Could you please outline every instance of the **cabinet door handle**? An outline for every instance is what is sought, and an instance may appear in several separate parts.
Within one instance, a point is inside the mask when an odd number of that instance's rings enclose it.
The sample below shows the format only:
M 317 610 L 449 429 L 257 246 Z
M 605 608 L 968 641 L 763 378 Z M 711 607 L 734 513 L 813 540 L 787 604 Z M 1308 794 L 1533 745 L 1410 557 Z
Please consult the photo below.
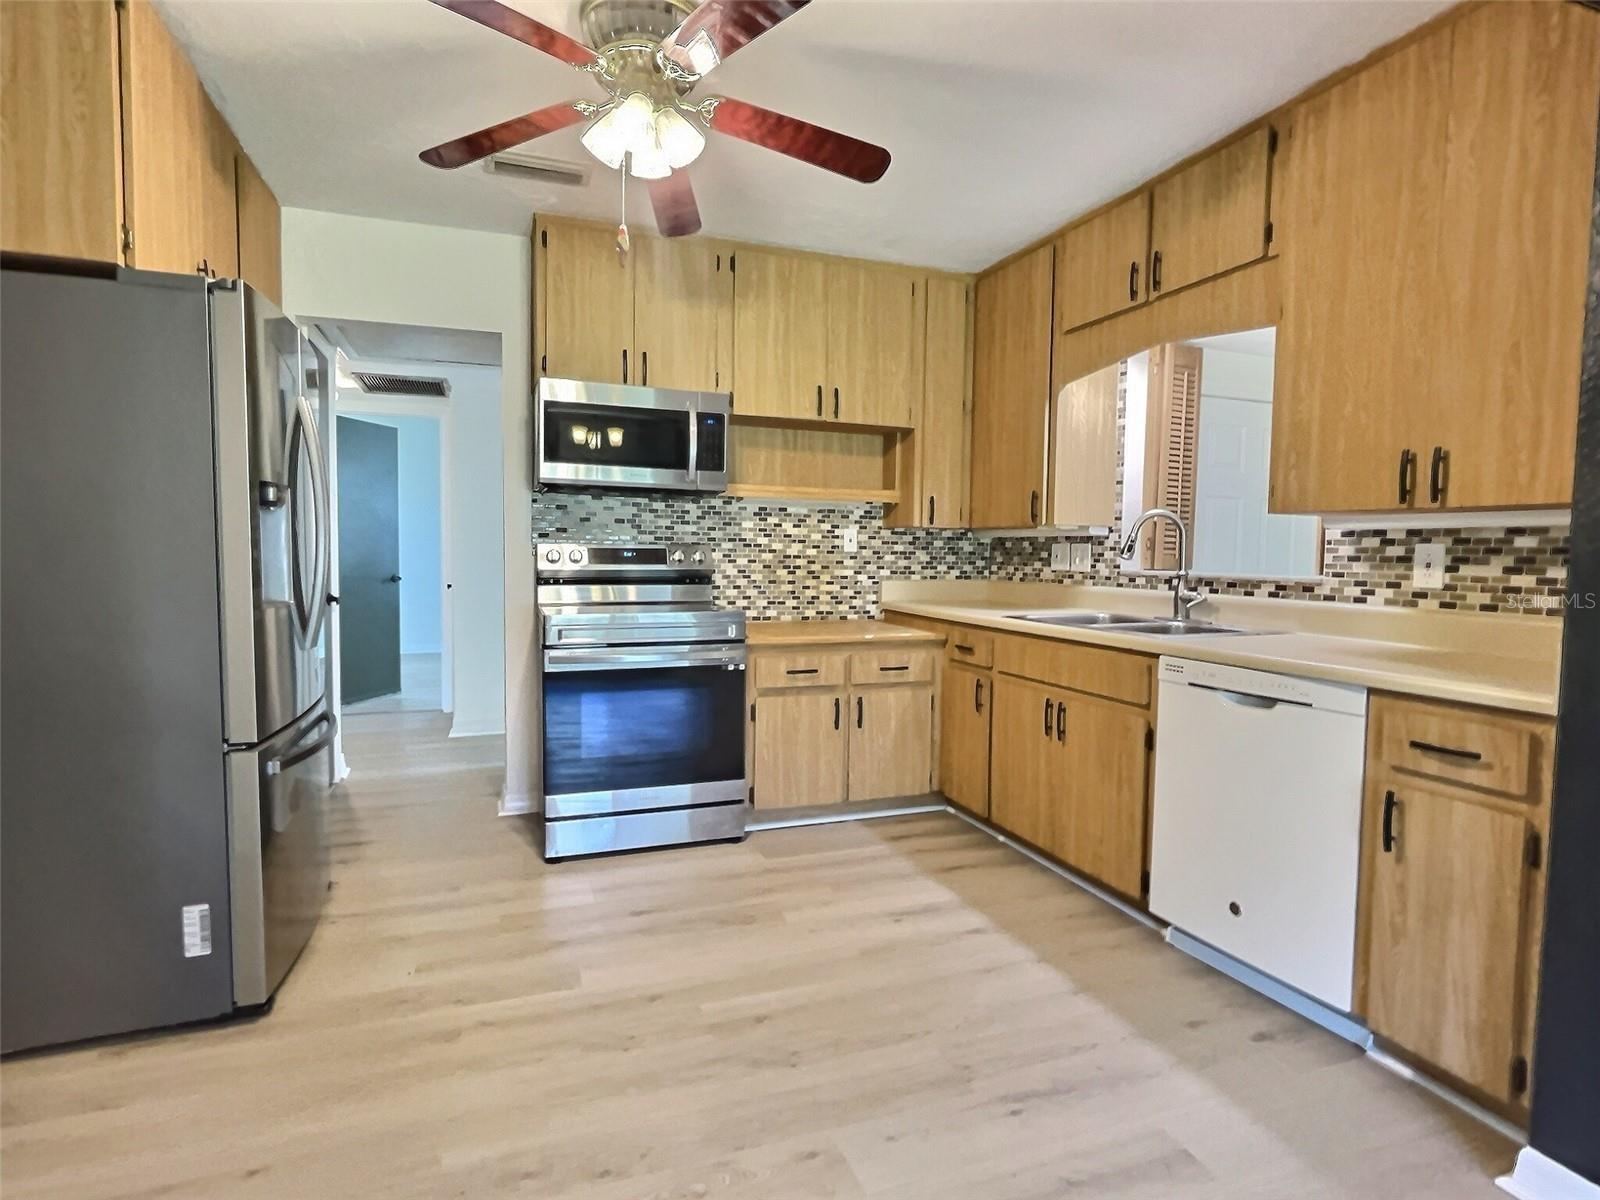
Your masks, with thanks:
M 1394 828 L 1394 816 L 1399 804 L 1394 791 L 1390 790 L 1385 793 L 1382 823 L 1382 849 L 1385 854 L 1392 853 L 1395 845 Z
M 836 385 L 833 389 L 833 417 L 837 420 L 840 416 L 840 390 Z
M 1051 737 L 1053 733 L 1054 723 L 1054 703 L 1053 699 L 1046 699 L 1044 706 L 1044 735 L 1047 739 Z
M 958 652 L 969 655 L 975 652 L 974 646 L 962 643 L 955 643 L 952 648 Z
M 935 517 L 935 498 L 931 494 L 928 498 L 928 514 L 927 521 L 930 526 L 933 525 Z
M 841 728 L 841 698 L 835 697 L 833 704 L 834 709 L 833 726 L 836 731 Z
M 799 676 L 814 675 L 818 673 L 818 668 L 790 668 L 785 670 L 785 674 L 791 676 Z
M 622 381 L 625 385 L 628 381 L 628 352 L 626 348 L 621 351 L 622 365 Z
M 982 680 L 974 678 L 974 709 L 977 714 L 983 712 L 982 684 Z
M 1065 701 L 1057 703 L 1056 718 L 1056 738 L 1058 742 L 1064 743 L 1066 738 L 1065 717 Z
M 879 667 L 880 672 L 903 672 L 909 670 L 909 664 L 900 664 L 898 665 L 887 665 Z
M 1036 526 L 1039 521 L 1039 494 L 1037 490 L 1030 491 L 1030 522 Z
M 819 383 L 817 386 L 817 417 L 821 418 L 824 412 L 823 385 Z
M 1399 461 L 1398 480 L 1398 502 L 1403 505 L 1410 503 L 1413 490 L 1412 482 L 1415 456 L 1412 450 L 1408 448 L 1402 450 Z
M 1139 265 L 1137 260 L 1130 263 L 1129 282 L 1129 301 L 1137 301 L 1138 295 L 1138 277 Z
M 856 727 L 859 729 L 863 728 L 863 699 L 859 694 L 856 698 Z
M 642 386 L 648 386 L 648 351 L 640 351 L 640 361 L 641 377 L 640 382 Z
M 1445 470 L 1448 460 L 1448 451 L 1441 446 L 1434 446 L 1432 454 L 1430 468 L 1430 502 L 1435 504 L 1442 503 L 1445 483 Z
M 1161 250 L 1156 250 L 1153 254 L 1152 259 L 1151 286 L 1152 292 L 1160 292 L 1162 284 L 1161 279 L 1162 255 Z
M 1456 758 L 1471 762 L 1481 762 L 1483 758 L 1482 752 L 1445 746 L 1420 740 L 1413 739 L 1408 742 L 1409 747 L 1413 750 Z

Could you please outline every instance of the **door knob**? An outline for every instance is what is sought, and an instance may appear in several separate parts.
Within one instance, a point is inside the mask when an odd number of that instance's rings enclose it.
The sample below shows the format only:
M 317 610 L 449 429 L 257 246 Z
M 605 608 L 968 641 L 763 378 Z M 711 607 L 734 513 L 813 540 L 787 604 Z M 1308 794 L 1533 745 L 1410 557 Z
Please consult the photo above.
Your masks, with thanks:
M 398 574 L 394 574 L 389 576 L 387 581 L 391 583 L 396 583 L 400 582 L 402 577 Z

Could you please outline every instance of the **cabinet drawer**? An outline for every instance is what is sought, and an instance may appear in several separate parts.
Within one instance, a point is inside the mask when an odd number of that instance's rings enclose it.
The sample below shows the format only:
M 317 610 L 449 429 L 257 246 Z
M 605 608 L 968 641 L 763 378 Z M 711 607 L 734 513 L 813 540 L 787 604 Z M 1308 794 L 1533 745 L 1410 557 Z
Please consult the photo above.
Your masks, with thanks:
M 1514 719 L 1434 705 L 1386 698 L 1375 710 L 1377 755 L 1384 764 L 1402 771 L 1516 797 L 1528 795 L 1532 783 L 1533 731 L 1528 725 Z
M 761 690 L 792 687 L 843 686 L 847 669 L 845 656 L 837 652 L 797 651 L 782 653 L 763 653 L 753 659 L 755 686 Z
M 995 639 L 994 664 L 996 669 L 1006 673 L 1135 705 L 1149 706 L 1152 695 L 1153 659 L 1146 655 L 1046 639 L 1000 636 Z
M 978 667 L 993 667 L 994 635 L 968 627 L 956 626 L 951 629 L 947 643 L 947 658 L 953 662 L 959 662 Z
M 849 671 L 851 684 L 931 682 L 933 675 L 934 651 L 925 647 L 858 651 L 851 654 Z

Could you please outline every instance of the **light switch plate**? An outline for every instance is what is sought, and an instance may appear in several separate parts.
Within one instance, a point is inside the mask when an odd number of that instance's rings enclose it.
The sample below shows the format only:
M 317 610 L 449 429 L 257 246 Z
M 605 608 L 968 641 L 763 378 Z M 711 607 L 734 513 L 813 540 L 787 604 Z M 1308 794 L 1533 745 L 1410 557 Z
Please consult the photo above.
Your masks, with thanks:
M 1445 547 L 1442 542 L 1419 543 L 1414 551 L 1413 568 L 1413 586 L 1422 589 L 1436 589 L 1444 587 L 1444 569 Z
M 1075 544 L 1065 540 L 1057 540 L 1051 543 L 1050 562 L 1050 569 L 1054 571 L 1065 571 L 1071 569 L 1071 554 Z
M 1084 541 L 1072 543 L 1071 556 L 1072 570 L 1079 572 L 1086 572 L 1091 569 L 1092 551 L 1091 543 Z
M 843 550 L 847 553 L 854 553 L 858 551 L 858 526 L 847 526 L 842 530 Z

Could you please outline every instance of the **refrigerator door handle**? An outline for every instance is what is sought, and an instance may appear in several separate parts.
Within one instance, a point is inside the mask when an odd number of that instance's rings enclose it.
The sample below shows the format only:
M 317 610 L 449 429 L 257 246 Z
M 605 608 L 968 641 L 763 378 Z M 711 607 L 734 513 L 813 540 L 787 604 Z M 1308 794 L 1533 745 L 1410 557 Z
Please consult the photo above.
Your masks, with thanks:
M 316 547 L 311 612 L 307 619 L 307 643 L 315 642 L 321 631 L 321 626 L 326 614 L 331 572 L 331 519 L 327 468 L 313 411 L 303 395 L 298 400 L 298 418 L 301 423 L 305 448 L 308 455 L 314 501 Z
M 267 760 L 263 765 L 263 771 L 269 778 L 314 756 L 333 742 L 338 729 L 337 719 L 330 713 L 322 713 L 306 732 L 324 726 L 324 732 L 309 745 L 302 745 L 291 753 L 280 757 Z

